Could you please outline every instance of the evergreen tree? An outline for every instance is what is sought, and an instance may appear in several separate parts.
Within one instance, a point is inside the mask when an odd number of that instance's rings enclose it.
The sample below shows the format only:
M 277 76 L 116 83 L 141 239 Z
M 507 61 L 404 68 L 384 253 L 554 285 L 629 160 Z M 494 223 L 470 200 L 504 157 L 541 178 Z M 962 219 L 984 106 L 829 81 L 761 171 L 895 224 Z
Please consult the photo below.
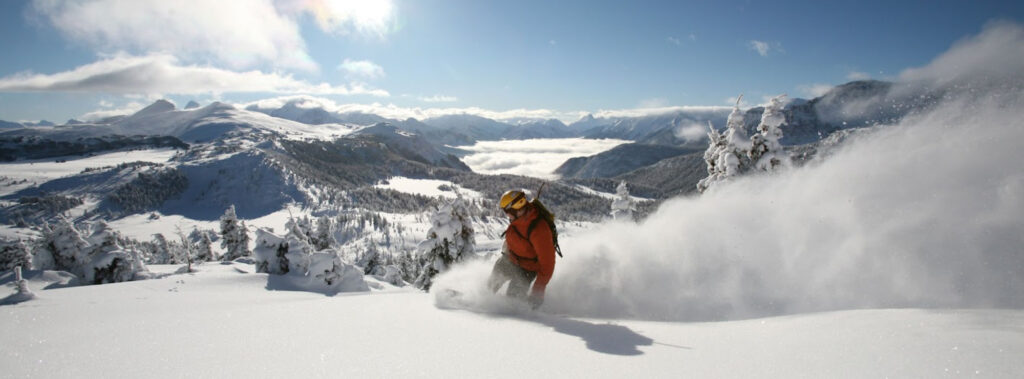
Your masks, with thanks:
M 248 249 L 249 237 L 245 223 L 237 218 L 234 205 L 232 205 L 226 210 L 224 215 L 220 218 L 221 232 L 221 247 L 225 249 L 225 253 L 221 260 L 227 261 L 231 261 L 242 257 L 251 256 L 252 252 Z
M 89 262 L 88 249 L 89 244 L 82 236 L 79 230 L 65 217 L 61 216 L 49 235 L 44 237 L 47 250 L 53 253 L 54 269 L 68 271 L 80 275 L 82 272 L 82 267 Z
M 428 231 L 426 240 L 420 243 L 417 250 L 421 252 L 420 258 L 421 270 L 414 282 L 415 286 L 428 291 L 436 274 L 446 271 L 454 263 L 468 258 L 473 252 L 475 241 L 471 218 L 464 199 L 459 196 L 450 203 L 446 203 L 437 208 L 430 218 L 431 227 Z
M 784 105 L 782 100 L 786 95 L 780 95 L 771 99 L 765 108 L 756 134 L 748 140 L 743 129 L 743 114 L 739 108 L 739 100 L 727 119 L 727 129 L 724 134 L 711 128 L 709 135 L 709 146 L 704 155 L 704 159 L 707 165 L 708 176 L 697 183 L 698 191 L 704 192 L 714 184 L 756 169 L 767 172 L 774 172 L 779 168 L 789 164 L 789 157 L 782 147 L 779 141 L 782 137 L 781 125 L 785 124 L 785 117 L 782 112 Z
M 789 165 L 790 159 L 779 141 L 784 136 L 781 127 L 785 122 L 785 116 L 782 111 L 784 106 L 783 100 L 786 95 L 780 95 L 770 99 L 769 104 L 765 106 L 760 123 L 757 128 L 758 133 L 756 139 L 752 139 L 752 144 L 749 155 L 756 168 L 771 173 L 784 166 Z
M 166 238 L 162 233 L 153 234 L 153 245 L 154 249 L 151 258 L 151 264 L 169 264 L 174 263 L 174 259 L 172 255 L 171 247 Z
M 633 212 L 636 210 L 636 206 L 629 194 L 627 184 L 625 181 L 621 181 L 616 190 L 616 196 L 611 205 L 611 216 L 617 220 L 632 220 Z
M 331 218 L 325 215 L 320 217 L 317 222 L 317 228 L 313 240 L 313 245 L 317 251 L 328 249 L 338 244 L 334 236 L 335 227 Z
M 201 262 L 215 261 L 215 257 L 212 248 L 213 241 L 210 237 L 210 232 L 194 230 L 194 234 L 198 232 L 199 240 L 196 249 L 196 261 Z

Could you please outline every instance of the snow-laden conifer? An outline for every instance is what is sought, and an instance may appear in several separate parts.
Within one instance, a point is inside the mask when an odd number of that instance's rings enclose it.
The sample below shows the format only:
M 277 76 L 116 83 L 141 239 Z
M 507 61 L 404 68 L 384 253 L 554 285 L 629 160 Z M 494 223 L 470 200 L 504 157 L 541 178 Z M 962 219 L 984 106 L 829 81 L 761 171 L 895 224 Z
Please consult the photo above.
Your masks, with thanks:
M 31 255 L 26 245 L 20 240 L 10 240 L 0 239 L 0 271 L 12 270 L 16 267 L 30 268 L 32 263 Z
M 317 222 L 316 231 L 313 238 L 313 246 L 318 251 L 330 248 L 339 245 L 334 236 L 335 224 L 331 218 L 325 215 L 319 218 Z
M 627 183 L 623 180 L 617 187 L 616 192 L 616 196 L 613 200 L 611 206 L 611 215 L 613 219 L 620 220 L 632 220 L 633 213 L 636 209 L 636 206 L 629 194 Z
M 420 272 L 414 282 L 415 286 L 428 291 L 434 278 L 439 273 L 446 271 L 454 263 L 466 259 L 473 253 L 475 242 L 473 226 L 466 202 L 462 197 L 458 196 L 450 202 L 446 202 L 437 208 L 430 216 L 431 227 L 428 231 L 427 238 L 419 244 L 417 249 L 420 253 Z
M 723 135 L 712 128 L 709 134 L 710 144 L 704 156 L 706 162 L 708 166 L 708 176 L 700 181 L 697 186 L 701 192 L 706 191 L 713 184 L 748 171 L 751 165 L 748 152 L 752 143 L 747 138 L 744 129 L 744 115 L 739 106 L 742 94 L 737 100 L 735 105 L 727 120 L 727 128 Z
M 765 106 L 760 123 L 757 128 L 758 133 L 756 139 L 752 139 L 752 144 L 749 155 L 756 168 L 762 171 L 773 172 L 782 167 L 789 165 L 790 161 L 788 153 L 783 148 L 779 141 L 784 136 L 781 127 L 785 122 L 785 116 L 782 111 L 784 106 L 784 99 L 786 95 L 780 95 L 770 99 L 769 103 Z
M 220 218 L 221 234 L 221 247 L 226 250 L 222 260 L 227 261 L 231 261 L 243 257 L 249 256 L 253 253 L 249 250 L 249 238 L 247 229 L 244 222 L 239 220 L 236 215 L 234 204 L 226 210 L 224 215 Z
M 199 236 L 199 240 L 196 246 L 196 261 L 203 262 L 214 261 L 216 258 L 212 248 L 213 243 L 209 231 L 198 231 Z M 196 231 L 192 232 L 196 234 Z

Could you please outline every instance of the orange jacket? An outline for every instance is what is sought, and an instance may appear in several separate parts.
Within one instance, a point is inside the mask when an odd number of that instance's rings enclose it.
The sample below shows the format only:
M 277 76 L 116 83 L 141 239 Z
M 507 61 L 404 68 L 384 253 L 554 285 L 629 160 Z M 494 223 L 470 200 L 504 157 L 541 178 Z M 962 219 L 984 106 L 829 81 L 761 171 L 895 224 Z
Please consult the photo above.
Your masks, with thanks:
M 525 270 L 538 273 L 533 288 L 533 292 L 543 294 L 547 284 L 551 279 L 555 264 L 555 248 L 551 231 L 545 220 L 540 218 L 528 237 L 527 233 L 530 223 L 539 217 L 537 210 L 531 207 L 527 213 L 511 222 L 505 234 L 505 239 L 511 253 L 509 259 Z

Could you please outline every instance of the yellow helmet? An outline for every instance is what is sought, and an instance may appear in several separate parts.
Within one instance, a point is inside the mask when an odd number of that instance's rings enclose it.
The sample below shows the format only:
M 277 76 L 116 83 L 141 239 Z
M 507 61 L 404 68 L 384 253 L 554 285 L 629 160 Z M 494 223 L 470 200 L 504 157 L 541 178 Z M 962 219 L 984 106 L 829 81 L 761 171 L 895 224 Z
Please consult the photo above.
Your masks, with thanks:
M 500 208 L 506 211 L 520 209 L 528 203 L 525 192 L 520 190 L 508 190 L 501 197 L 499 203 Z

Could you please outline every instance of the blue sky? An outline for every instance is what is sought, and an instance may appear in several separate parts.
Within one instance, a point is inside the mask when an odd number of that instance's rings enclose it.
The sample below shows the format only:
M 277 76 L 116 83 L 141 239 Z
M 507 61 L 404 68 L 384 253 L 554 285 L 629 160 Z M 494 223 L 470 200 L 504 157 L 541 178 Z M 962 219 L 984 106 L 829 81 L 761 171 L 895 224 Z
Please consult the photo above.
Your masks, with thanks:
M 991 21 L 1024 21 L 1024 3 L 1011 1 L 870 1 L 848 2 L 810 1 L 739 2 L 705 1 L 474 1 L 408 0 L 372 1 L 313 0 L 133 1 L 8 0 L 0 3 L 0 120 L 57 120 L 130 112 L 162 97 L 183 105 L 189 100 L 243 103 L 283 97 L 312 96 L 335 108 L 358 104 L 368 110 L 383 106 L 393 111 L 437 109 L 486 115 L 558 117 L 568 121 L 586 112 L 679 106 L 723 106 L 741 92 L 752 104 L 779 93 L 808 98 L 831 86 L 856 79 L 895 79 L 905 69 L 924 66 L 962 39 L 978 34 Z

